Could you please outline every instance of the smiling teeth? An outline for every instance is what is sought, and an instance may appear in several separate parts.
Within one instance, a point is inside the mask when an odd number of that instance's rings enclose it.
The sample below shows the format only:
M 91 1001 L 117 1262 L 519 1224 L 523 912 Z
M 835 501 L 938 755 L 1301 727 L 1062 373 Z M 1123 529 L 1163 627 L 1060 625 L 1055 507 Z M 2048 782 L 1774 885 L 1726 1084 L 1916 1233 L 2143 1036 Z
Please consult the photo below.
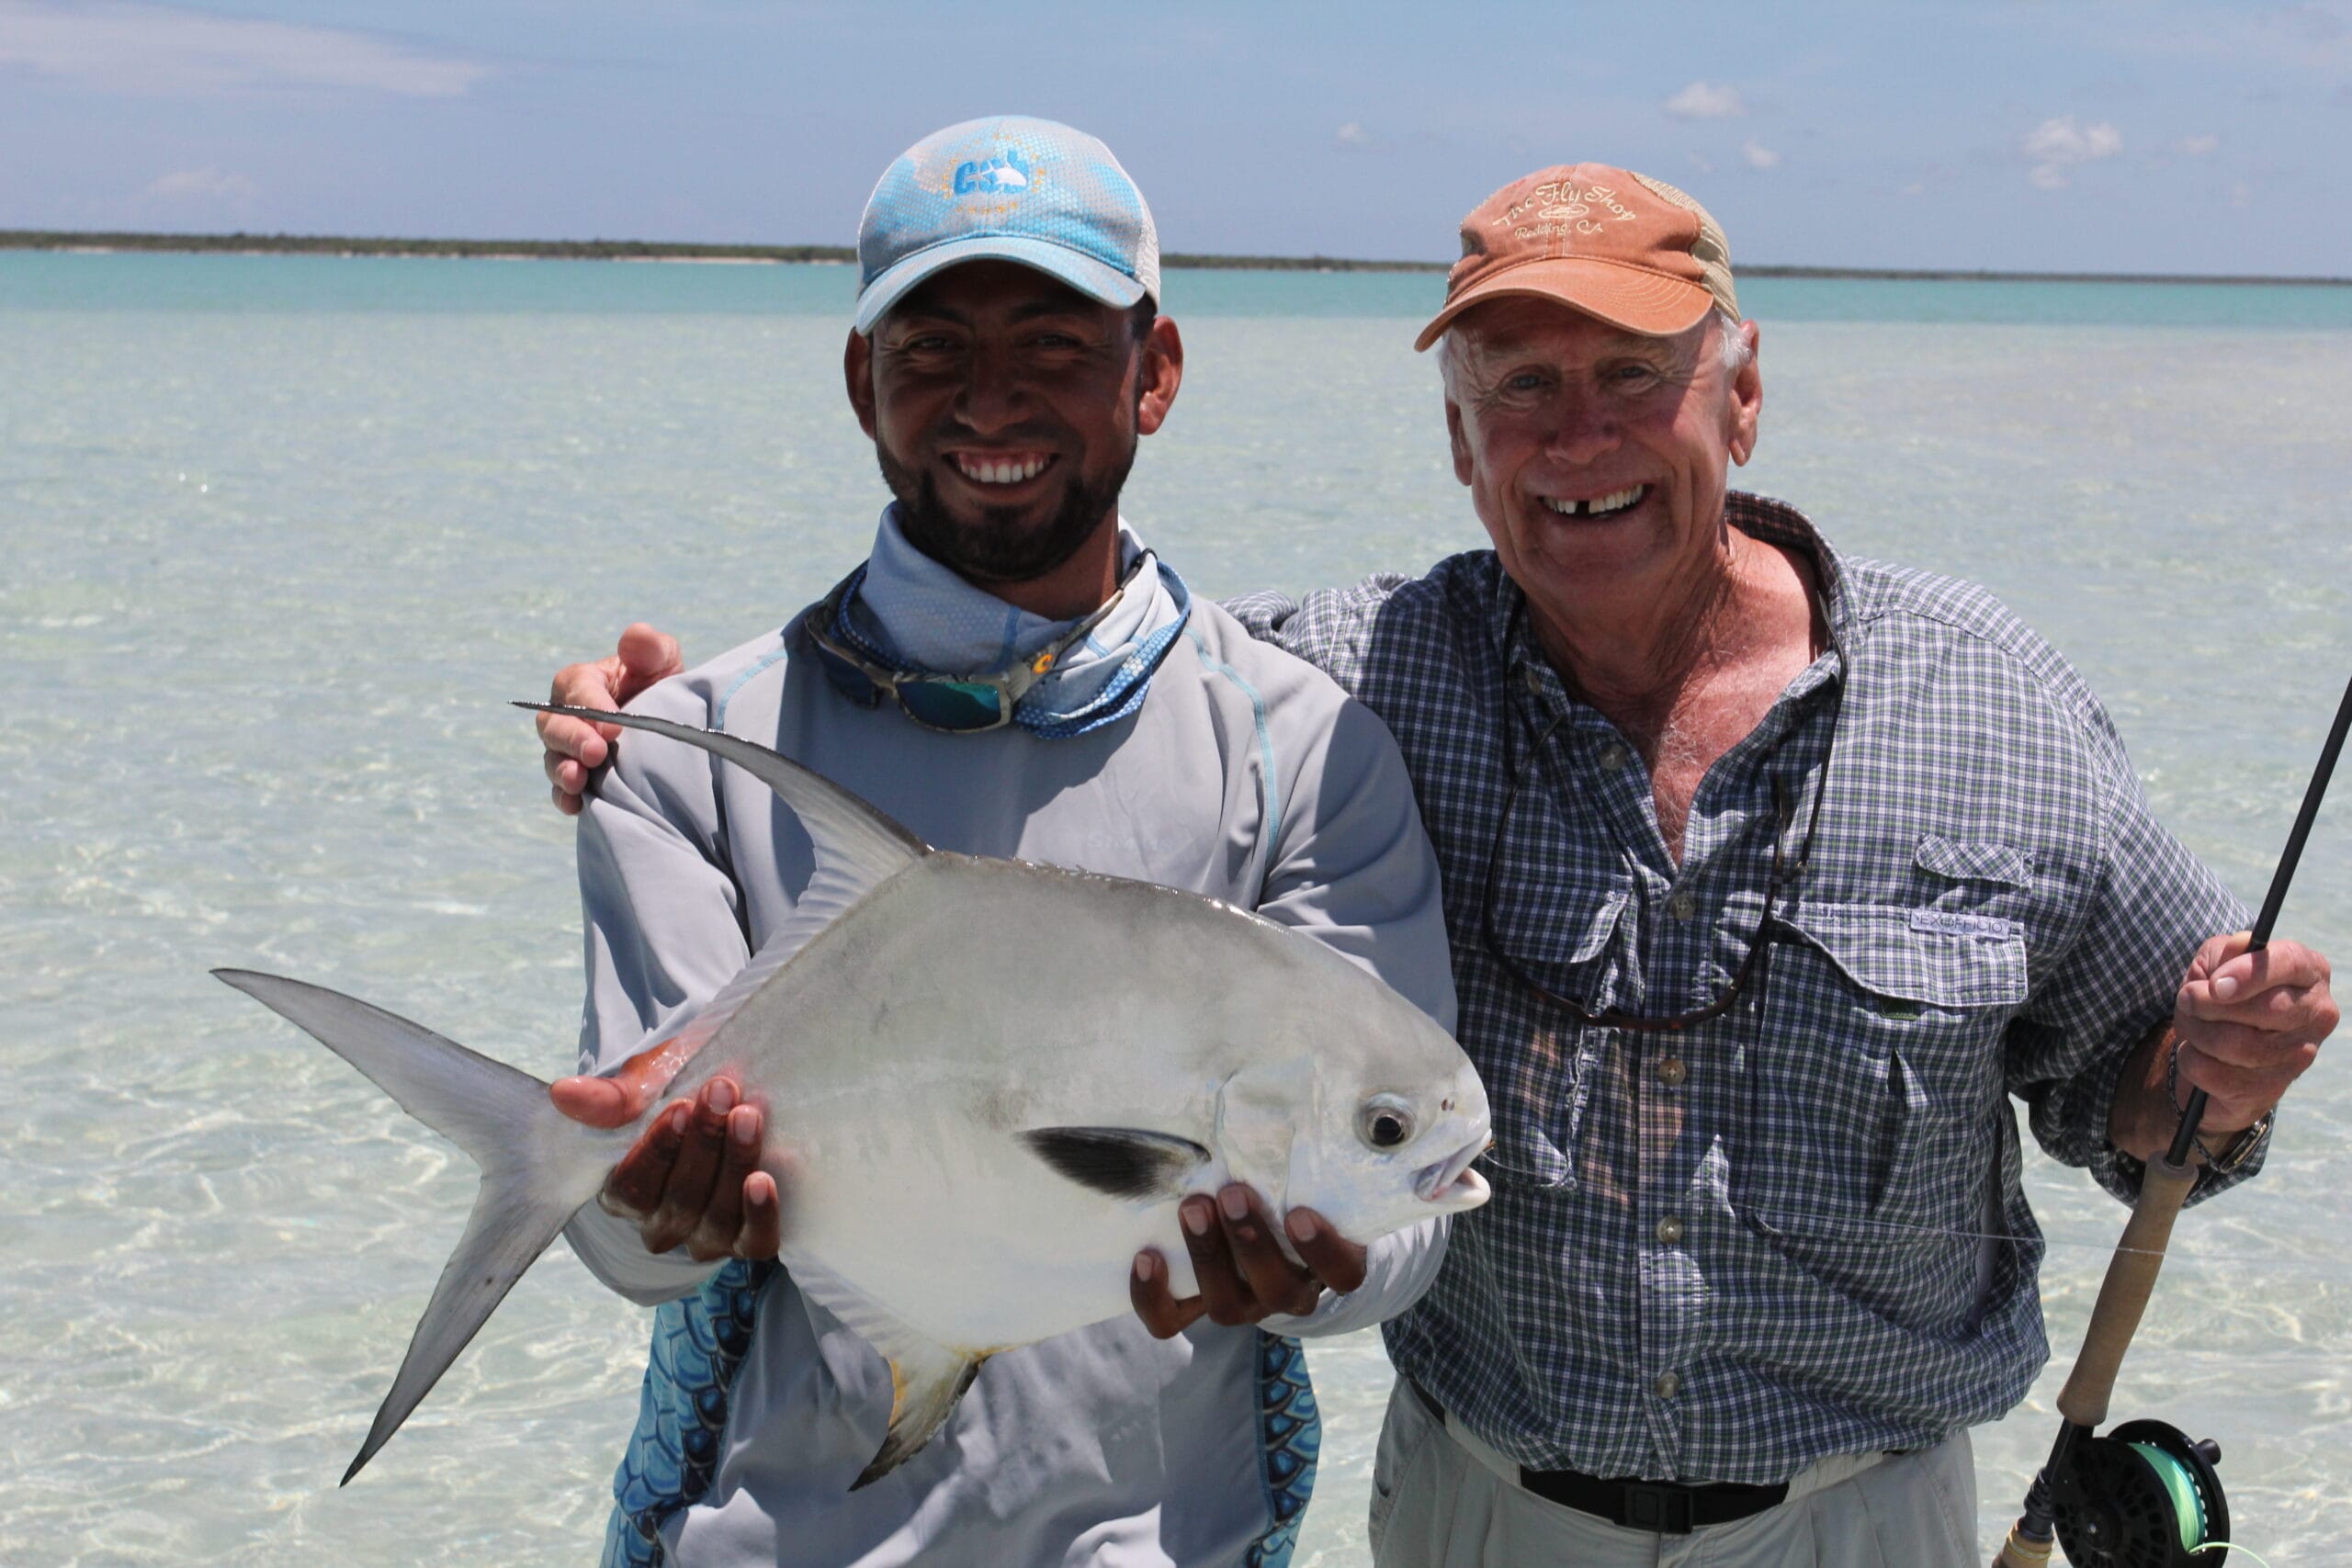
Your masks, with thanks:
M 988 460 L 959 454 L 954 458 L 959 470 L 967 479 L 981 483 L 1004 484 L 1022 482 L 1035 477 L 1045 469 L 1052 459 L 1045 455 L 1016 460 Z
M 1553 511 L 1563 515 L 1584 517 L 1606 516 L 1623 510 L 1639 502 L 1646 492 L 1646 485 L 1638 485 L 1588 501 L 1580 502 L 1566 502 L 1547 498 L 1544 503 Z

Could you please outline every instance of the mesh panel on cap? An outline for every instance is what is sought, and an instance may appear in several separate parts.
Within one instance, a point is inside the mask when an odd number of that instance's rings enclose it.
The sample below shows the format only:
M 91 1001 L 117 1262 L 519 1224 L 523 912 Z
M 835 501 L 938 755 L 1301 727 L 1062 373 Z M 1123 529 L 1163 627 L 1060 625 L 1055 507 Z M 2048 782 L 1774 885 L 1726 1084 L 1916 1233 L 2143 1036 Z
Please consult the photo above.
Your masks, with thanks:
M 1697 215 L 1701 231 L 1690 252 L 1702 269 L 1702 281 L 1720 305 L 1736 320 L 1742 318 L 1736 301 L 1726 236 L 1702 204 L 1676 186 L 1629 169 L 1631 176 L 1661 199 Z

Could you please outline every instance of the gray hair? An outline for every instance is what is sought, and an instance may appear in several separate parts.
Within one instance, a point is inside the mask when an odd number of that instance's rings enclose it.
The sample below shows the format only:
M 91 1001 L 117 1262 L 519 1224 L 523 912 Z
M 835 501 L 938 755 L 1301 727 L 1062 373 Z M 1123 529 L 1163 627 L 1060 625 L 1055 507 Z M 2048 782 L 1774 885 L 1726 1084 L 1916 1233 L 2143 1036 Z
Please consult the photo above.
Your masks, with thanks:
M 1727 375 L 1736 376 L 1752 360 L 1752 353 L 1738 319 L 1731 312 L 1718 306 L 1713 312 L 1719 330 L 1718 349 L 1721 366 Z M 1457 320 L 1440 339 L 1436 346 L 1440 372 L 1448 398 L 1458 402 L 1458 379 L 1460 373 L 1456 343 L 1463 331 Z

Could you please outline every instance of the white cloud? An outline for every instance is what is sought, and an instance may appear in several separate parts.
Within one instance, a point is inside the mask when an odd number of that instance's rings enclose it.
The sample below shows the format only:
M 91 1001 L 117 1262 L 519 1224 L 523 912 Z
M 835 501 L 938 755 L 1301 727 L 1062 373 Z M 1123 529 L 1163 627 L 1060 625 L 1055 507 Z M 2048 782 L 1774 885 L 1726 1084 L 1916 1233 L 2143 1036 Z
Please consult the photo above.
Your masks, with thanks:
M 215 166 L 166 173 L 150 184 L 142 194 L 147 198 L 164 201 L 247 201 L 259 194 L 254 180 L 241 174 L 224 174 Z
M 254 218 L 261 192 L 256 181 L 243 174 L 209 165 L 172 170 L 153 179 L 129 202 L 124 221 L 135 225 L 153 223 L 172 227 L 243 226 Z
M 1745 142 L 1742 149 L 1743 157 L 1749 167 L 1758 170 L 1770 170 L 1779 165 L 1782 156 L 1777 152 L 1763 146 L 1751 138 Z
M 2183 137 L 2175 143 L 2175 150 L 2185 156 L 2200 157 L 2212 153 L 2218 147 L 2221 141 L 2217 135 L 2202 134 Z
M 1359 122 L 1351 121 L 1340 125 L 1335 133 L 1335 140 L 1340 146 L 1350 148 L 1363 148 L 1372 145 L 1372 137 Z
M 2112 157 L 2122 151 L 2122 135 L 2112 123 L 2103 122 L 2079 127 L 2072 115 L 2046 119 L 2025 137 L 2020 148 L 2030 165 L 2028 180 L 2038 188 L 2052 190 L 2066 188 L 2071 182 L 2067 170 L 2075 166 Z
M 1736 118 L 1747 113 L 1743 98 L 1736 87 L 1694 81 L 1667 100 L 1663 107 L 1668 115 L 1685 119 Z
M 97 0 L 86 5 L 59 0 L 0 0 L 0 68 L 15 66 L 85 86 L 141 96 L 219 96 L 269 88 L 321 87 L 426 97 L 460 96 L 492 71 L 489 63 L 356 30 L 220 16 L 139 0 Z

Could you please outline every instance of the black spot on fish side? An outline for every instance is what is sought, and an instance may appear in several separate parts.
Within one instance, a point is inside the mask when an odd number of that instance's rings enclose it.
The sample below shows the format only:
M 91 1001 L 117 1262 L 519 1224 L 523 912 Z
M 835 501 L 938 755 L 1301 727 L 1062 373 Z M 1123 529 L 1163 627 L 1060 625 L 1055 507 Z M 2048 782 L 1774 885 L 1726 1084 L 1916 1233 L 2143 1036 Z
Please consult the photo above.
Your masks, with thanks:
M 1182 1136 L 1138 1129 L 1091 1127 L 1061 1127 L 1032 1130 L 1019 1134 L 1031 1150 L 1058 1173 L 1079 1184 L 1117 1199 L 1132 1201 L 1173 1197 L 1180 1194 L 1187 1179 L 1210 1158 L 1207 1148 Z

